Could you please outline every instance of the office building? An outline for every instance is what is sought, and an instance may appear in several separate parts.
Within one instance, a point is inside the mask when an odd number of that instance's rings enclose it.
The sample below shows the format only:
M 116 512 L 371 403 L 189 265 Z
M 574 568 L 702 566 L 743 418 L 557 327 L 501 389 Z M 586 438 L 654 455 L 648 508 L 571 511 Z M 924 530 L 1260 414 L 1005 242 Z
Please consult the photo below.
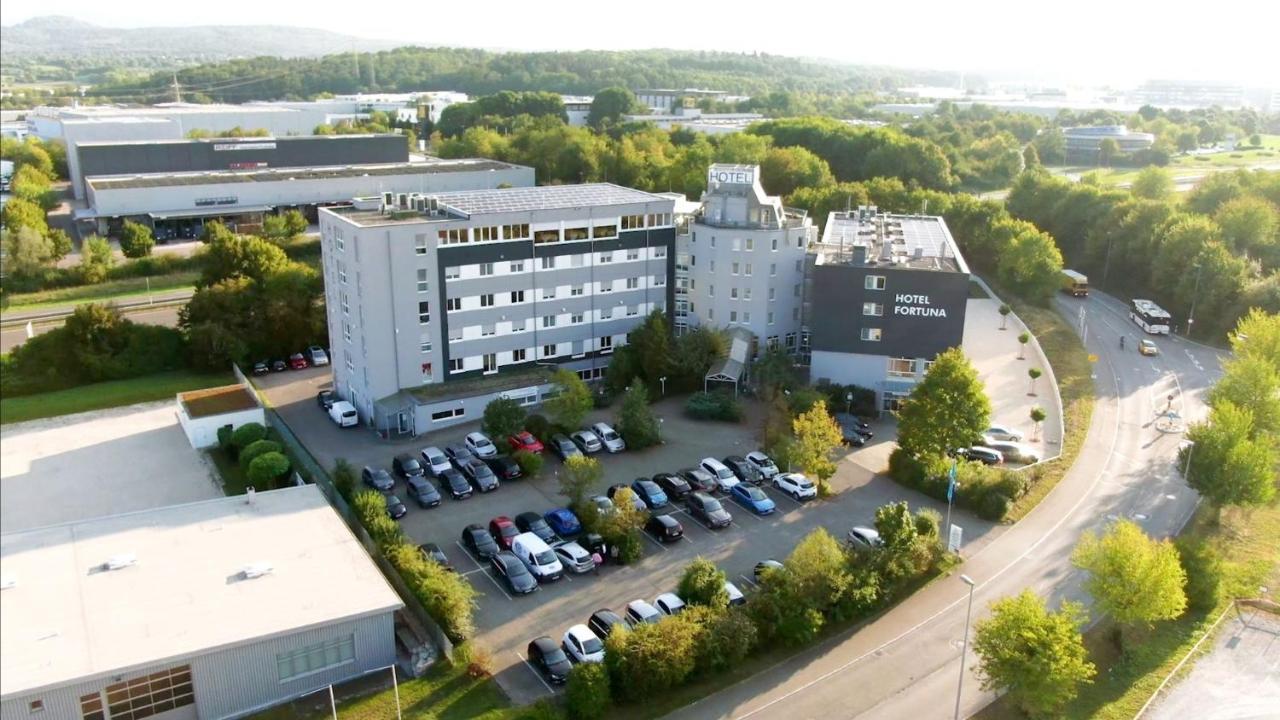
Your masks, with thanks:
M 1066 155 L 1068 163 L 1082 163 L 1097 164 L 1099 160 L 1102 141 L 1109 139 L 1115 141 L 1121 154 L 1129 154 L 1150 148 L 1154 142 L 1154 134 L 1131 131 L 1121 124 L 1111 126 L 1092 126 L 1068 128 L 1063 130 L 1066 147 Z
M 590 96 L 580 96 L 562 95 L 561 97 L 564 107 L 568 124 L 575 127 L 585 127 L 588 123 L 591 107 L 594 97 Z
M 1179 108 L 1184 109 L 1218 107 L 1229 109 L 1241 108 L 1245 103 L 1245 90 L 1243 86 L 1220 82 L 1204 82 L 1153 80 L 1145 83 L 1132 92 L 1134 102 L 1139 104 L 1165 108 Z
M 745 328 L 756 338 L 750 357 L 769 347 L 780 347 L 794 353 L 800 348 L 806 255 L 809 245 L 817 239 L 817 230 L 805 211 L 784 207 L 779 197 L 767 195 L 761 185 L 758 166 L 716 164 L 708 169 L 708 186 L 677 242 L 676 299 L 675 325 L 679 329 L 701 325 L 723 328 Z
M 812 268 L 805 303 L 805 320 L 809 335 L 810 377 L 813 382 L 824 380 L 874 389 L 880 410 L 894 410 L 924 374 L 934 357 L 946 349 L 962 345 L 970 273 L 942 217 L 881 214 L 873 207 L 863 207 L 853 212 L 831 212 L 820 243 L 814 247 Z
M 4 582 L 0 594 L 0 718 L 7 720 L 53 719 L 124 720 L 149 717 L 164 720 L 238 718 L 395 663 L 394 614 L 404 604 L 316 486 L 310 485 L 73 522 L 0 535 Z
M 695 103 L 701 100 L 726 101 L 730 97 L 726 91 L 691 88 L 687 89 L 642 89 L 633 91 L 638 101 L 657 113 L 669 113 L 687 103 Z
M 627 122 L 649 122 L 664 130 L 682 128 L 686 130 L 708 134 L 725 134 L 744 131 L 753 123 L 763 119 L 763 115 L 755 113 L 705 113 L 699 108 L 677 107 L 669 112 L 623 116 Z
M 486 402 L 503 394 L 533 406 L 547 396 L 550 371 L 563 366 L 589 379 L 601 378 L 613 349 L 654 309 L 670 313 L 674 256 L 673 200 L 607 183 L 414 195 L 386 195 L 320 211 L 326 298 L 336 393 L 356 406 L 363 421 L 384 435 L 416 435 L 481 418 Z

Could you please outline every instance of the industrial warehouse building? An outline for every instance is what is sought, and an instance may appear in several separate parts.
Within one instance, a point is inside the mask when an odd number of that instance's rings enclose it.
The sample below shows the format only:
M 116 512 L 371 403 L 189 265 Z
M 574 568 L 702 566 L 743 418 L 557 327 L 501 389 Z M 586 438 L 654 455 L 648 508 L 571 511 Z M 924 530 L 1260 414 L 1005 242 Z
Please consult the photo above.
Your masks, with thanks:
M 237 718 L 395 663 L 394 614 L 403 603 L 316 486 L 303 486 L 94 519 L 0 535 L 4 587 L 0 592 L 0 719 L 15 720 L 35 718 L 98 720 Z

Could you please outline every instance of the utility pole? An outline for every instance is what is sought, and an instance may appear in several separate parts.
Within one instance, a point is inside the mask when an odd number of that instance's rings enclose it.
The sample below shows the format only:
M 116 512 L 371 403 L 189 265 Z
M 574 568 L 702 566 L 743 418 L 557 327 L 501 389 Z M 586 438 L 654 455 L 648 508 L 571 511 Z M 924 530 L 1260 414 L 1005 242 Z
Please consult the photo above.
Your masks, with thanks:
M 965 663 L 967 659 L 967 650 L 972 607 L 973 594 L 975 585 L 974 581 L 966 575 L 961 574 L 961 580 L 969 587 L 968 602 L 964 635 L 962 643 L 962 652 L 960 668 L 960 674 L 957 688 L 954 720 L 960 720 L 961 695 L 965 673 Z

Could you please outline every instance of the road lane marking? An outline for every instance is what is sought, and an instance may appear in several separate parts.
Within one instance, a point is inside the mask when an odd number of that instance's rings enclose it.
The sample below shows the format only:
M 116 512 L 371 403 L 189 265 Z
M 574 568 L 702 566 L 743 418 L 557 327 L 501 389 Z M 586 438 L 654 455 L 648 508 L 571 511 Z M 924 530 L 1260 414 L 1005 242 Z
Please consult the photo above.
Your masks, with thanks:
M 548 692 L 554 695 L 555 691 L 543 677 L 541 672 L 538 671 L 525 657 L 518 652 L 513 651 L 513 654 L 517 656 L 521 661 L 537 678 L 542 685 L 546 688 Z

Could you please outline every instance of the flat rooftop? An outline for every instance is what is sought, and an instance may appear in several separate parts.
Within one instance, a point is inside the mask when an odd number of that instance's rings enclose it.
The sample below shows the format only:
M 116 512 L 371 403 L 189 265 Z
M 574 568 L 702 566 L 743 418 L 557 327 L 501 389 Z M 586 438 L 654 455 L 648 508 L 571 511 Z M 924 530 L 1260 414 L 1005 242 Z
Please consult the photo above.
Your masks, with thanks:
M 316 486 L 311 485 L 229 497 L 0 535 L 5 590 L 0 591 L 0 697 L 4 698 L 100 676 L 120 674 L 145 665 L 202 654 L 326 624 L 394 611 L 403 605 L 382 574 Z M 257 564 L 271 569 L 256 579 L 247 577 L 246 567 Z
M 191 418 L 201 418 L 257 408 L 258 402 L 246 387 L 238 384 L 179 393 L 178 397 Z
M 830 212 L 821 240 L 815 249 L 818 265 L 898 266 L 911 269 L 969 273 L 968 268 L 941 216 L 879 214 L 875 208 L 862 208 L 846 212 Z
M 394 133 L 368 133 L 366 134 L 274 136 L 213 137 L 205 138 L 157 139 L 77 142 L 77 147 L 173 145 L 210 144 L 224 144 L 266 142 L 327 141 L 339 141 L 355 138 L 386 137 L 405 138 Z
M 354 206 L 340 206 L 327 209 L 359 225 L 381 225 L 404 222 L 442 221 L 465 219 L 478 215 L 545 210 L 569 209 L 630 205 L 654 202 L 671 202 L 670 198 L 609 183 L 523 187 L 422 194 L 436 200 L 445 215 L 428 215 L 420 212 L 404 211 L 400 212 L 375 209 L 361 209 Z
M 105 175 L 86 178 L 86 182 L 96 190 L 114 190 L 159 187 L 257 182 L 281 182 L 389 175 L 426 175 L 463 172 L 479 172 L 514 169 L 522 166 L 485 159 L 460 159 L 402 163 L 239 170 L 223 170 L 125 175 Z

